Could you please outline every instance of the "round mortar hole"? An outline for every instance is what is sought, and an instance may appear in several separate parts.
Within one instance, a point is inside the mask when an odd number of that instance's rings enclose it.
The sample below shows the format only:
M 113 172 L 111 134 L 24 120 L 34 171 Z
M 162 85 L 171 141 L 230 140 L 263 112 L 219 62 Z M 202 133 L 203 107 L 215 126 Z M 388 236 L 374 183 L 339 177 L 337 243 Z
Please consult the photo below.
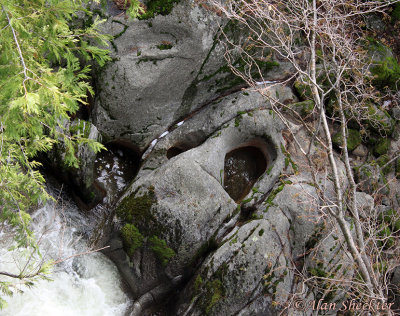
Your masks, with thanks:
M 266 170 L 268 162 L 264 154 L 259 148 L 252 146 L 246 146 L 231 151 L 225 156 L 224 169 L 224 188 L 235 202 L 240 202 L 250 191 L 254 184 L 258 179 Z

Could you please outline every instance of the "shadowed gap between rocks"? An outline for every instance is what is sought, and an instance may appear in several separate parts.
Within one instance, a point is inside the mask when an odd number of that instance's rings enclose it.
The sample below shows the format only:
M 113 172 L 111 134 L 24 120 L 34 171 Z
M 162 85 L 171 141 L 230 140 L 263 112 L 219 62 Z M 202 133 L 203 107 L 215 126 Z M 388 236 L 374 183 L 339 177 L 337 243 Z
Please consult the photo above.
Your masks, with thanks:
M 136 175 L 139 168 L 141 155 L 139 151 L 134 145 L 127 141 L 123 140 L 115 140 L 106 144 L 107 151 L 103 150 L 97 156 L 95 162 L 95 174 L 96 184 L 102 188 L 107 200 L 102 202 L 111 202 L 119 197 L 123 190 L 131 181 Z

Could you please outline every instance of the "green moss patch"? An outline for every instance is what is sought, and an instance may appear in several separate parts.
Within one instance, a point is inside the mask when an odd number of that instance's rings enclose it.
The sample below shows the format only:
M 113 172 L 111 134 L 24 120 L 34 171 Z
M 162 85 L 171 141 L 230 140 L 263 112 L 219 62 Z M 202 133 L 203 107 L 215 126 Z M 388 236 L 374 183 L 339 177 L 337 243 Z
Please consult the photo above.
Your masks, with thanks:
M 90 133 L 91 127 L 91 123 L 84 120 L 79 119 L 77 120 L 72 122 L 69 129 L 71 134 L 74 135 L 80 134 L 82 137 L 87 138 L 88 138 Z
M 304 101 L 307 100 L 313 99 L 313 96 L 312 91 L 310 85 L 308 85 L 299 80 L 296 80 L 294 83 L 294 88 L 298 95 L 299 95 L 300 99 Z
M 393 90 L 399 86 L 400 82 L 400 66 L 396 59 L 393 56 L 390 48 L 375 40 L 370 40 L 370 45 L 369 49 L 376 55 L 380 57 L 373 58 L 377 60 L 372 60 L 372 65 L 370 69 L 373 76 L 373 83 L 377 88 L 381 88 L 388 87 Z
M 139 17 L 140 20 L 154 18 L 155 15 L 162 15 L 164 16 L 170 14 L 175 4 L 180 2 L 180 0 L 151 0 L 146 3 L 147 7 L 146 12 Z
M 313 100 L 308 100 L 304 101 L 295 103 L 289 105 L 290 110 L 291 109 L 302 117 L 304 117 L 308 116 L 313 112 L 315 104 Z
M 361 144 L 362 140 L 361 136 L 359 131 L 351 129 L 348 129 L 347 146 L 348 151 L 352 151 L 358 146 Z M 338 132 L 333 136 L 332 141 L 335 146 L 339 148 L 342 148 L 343 136 L 341 132 Z
M 378 107 L 373 104 L 367 104 L 367 114 L 369 119 L 366 122 L 370 129 L 374 130 L 378 132 L 383 132 L 387 134 L 387 135 L 391 135 L 393 131 L 395 124 L 395 122 L 387 112 L 378 108 Z
M 118 216 L 122 219 L 128 222 L 132 222 L 134 219 L 136 223 L 137 222 L 146 223 L 149 217 L 153 218 L 150 211 L 152 206 L 156 201 L 153 188 L 149 188 L 149 190 L 144 194 L 142 196 L 136 197 L 137 192 L 132 193 L 132 194 L 125 198 L 123 200 L 118 207 L 116 211 Z
M 378 220 L 383 223 L 385 223 L 390 227 L 393 232 L 397 232 L 400 231 L 400 217 L 398 213 L 393 209 L 390 209 L 383 212 L 378 216 Z
M 169 248 L 164 240 L 161 239 L 156 236 L 153 236 L 149 238 L 150 248 L 153 250 L 157 257 L 161 262 L 163 266 L 166 266 L 171 258 L 175 256 L 176 254 L 173 249 Z
M 387 165 L 386 167 L 382 169 L 382 167 L 386 165 L 390 160 L 389 156 L 386 154 L 384 154 L 380 156 L 379 157 L 376 161 L 376 162 L 381 168 L 381 172 L 385 175 L 389 174 L 391 170 L 391 164 Z
M 387 154 L 388 151 L 390 146 L 390 140 L 386 138 L 382 138 L 384 139 L 379 140 L 374 147 L 373 150 L 374 155 L 379 156 L 386 154 Z
M 400 21 L 400 3 L 396 3 L 394 6 L 394 7 L 391 14 L 392 23 L 397 23 L 395 22 Z
M 200 274 L 196 277 L 194 284 L 194 290 L 197 294 L 199 292 L 201 287 L 203 283 L 203 280 Z
M 393 247 L 394 243 L 394 239 L 392 236 L 393 233 L 392 232 L 388 225 L 386 223 L 382 223 L 380 229 L 377 234 L 377 235 L 379 239 L 378 242 L 378 246 L 383 247 L 381 248 L 387 249 Z
M 205 311 L 206 315 L 210 314 L 214 306 L 223 298 L 224 294 L 224 289 L 221 281 L 219 280 L 215 280 L 211 282 L 208 282 L 206 287 L 208 291 L 210 297 L 209 299 L 209 303 L 206 308 Z
M 128 224 L 123 225 L 125 226 L 121 229 L 122 241 L 123 239 L 124 246 L 130 256 L 134 253 L 136 249 L 140 248 L 142 246 L 144 237 L 140 234 L 139 230 L 132 224 Z

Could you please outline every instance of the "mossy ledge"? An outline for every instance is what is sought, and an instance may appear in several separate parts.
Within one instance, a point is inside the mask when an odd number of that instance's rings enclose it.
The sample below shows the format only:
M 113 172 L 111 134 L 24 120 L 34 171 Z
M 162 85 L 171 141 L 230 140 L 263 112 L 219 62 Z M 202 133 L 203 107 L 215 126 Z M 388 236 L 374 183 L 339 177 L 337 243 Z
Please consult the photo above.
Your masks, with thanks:
M 199 296 L 200 298 L 199 307 L 201 308 L 205 315 L 212 315 L 216 305 L 222 300 L 223 300 L 226 294 L 226 289 L 224 285 L 223 277 L 227 274 L 228 268 L 227 264 L 223 263 L 215 272 L 212 278 L 206 278 L 206 271 L 204 271 L 198 275 L 194 282 L 194 297 Z

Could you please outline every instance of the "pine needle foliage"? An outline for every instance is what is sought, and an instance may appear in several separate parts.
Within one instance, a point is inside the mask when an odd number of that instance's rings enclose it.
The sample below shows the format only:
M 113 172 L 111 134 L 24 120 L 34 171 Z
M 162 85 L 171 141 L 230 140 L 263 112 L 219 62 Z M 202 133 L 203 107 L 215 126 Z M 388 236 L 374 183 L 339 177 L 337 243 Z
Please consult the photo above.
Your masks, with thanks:
M 40 164 L 36 159 L 38 153 L 51 150 L 56 143 L 62 142 L 65 148 L 65 163 L 69 166 L 78 166 L 75 150 L 79 145 L 86 144 L 96 152 L 104 147 L 97 142 L 84 138 L 82 134 L 71 135 L 65 132 L 65 124 L 81 105 L 86 104 L 87 94 L 94 94 L 89 82 L 90 63 L 97 62 L 101 68 L 110 58 L 107 50 L 98 47 L 107 47 L 107 37 L 99 33 L 98 27 L 102 21 L 97 18 L 92 19 L 86 0 L 0 0 L 0 222 L 6 223 L 15 232 L 15 247 L 30 249 L 40 256 L 36 239 L 30 227 L 30 219 L 29 210 L 52 197 L 45 190 L 43 175 L 37 170 Z M 36 277 L 44 276 L 44 272 L 50 270 L 44 262 L 33 271 L 21 271 L 16 277 L 21 280 L 28 279 L 30 283 Z M 0 281 L 0 296 L 12 294 L 10 282 Z M 91 23 L 82 23 L 82 16 L 86 16 Z M 0 299 L 0 309 L 5 301 Z M 81 19 L 76 19 L 79 13 Z

